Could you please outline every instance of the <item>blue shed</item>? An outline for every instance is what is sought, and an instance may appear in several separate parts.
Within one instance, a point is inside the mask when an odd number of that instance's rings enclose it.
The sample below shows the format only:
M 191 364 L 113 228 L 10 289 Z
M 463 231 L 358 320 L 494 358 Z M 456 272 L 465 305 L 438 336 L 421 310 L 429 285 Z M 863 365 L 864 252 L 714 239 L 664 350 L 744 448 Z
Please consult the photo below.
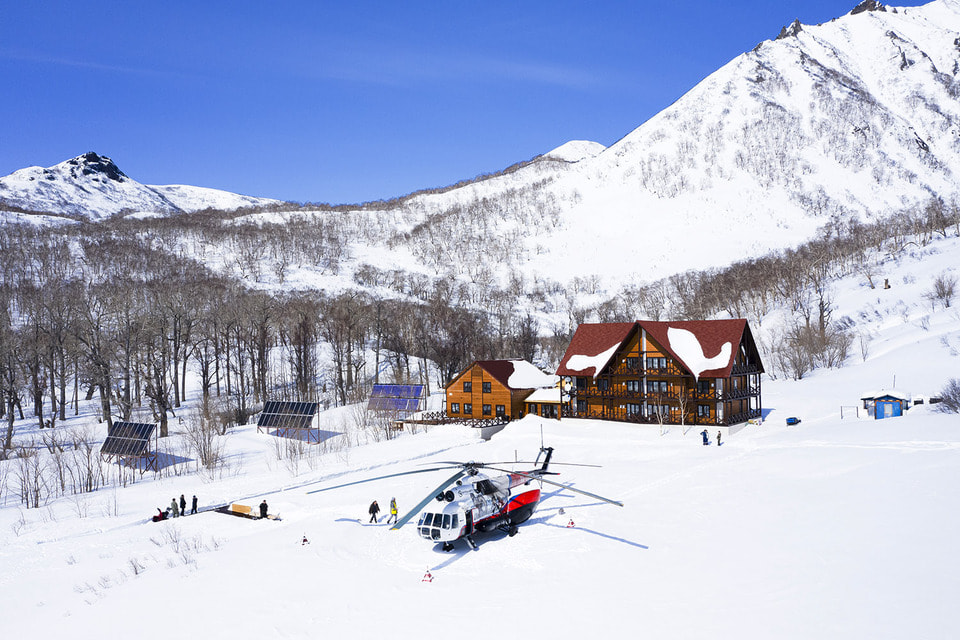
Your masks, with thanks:
M 864 394 L 861 398 L 868 413 L 876 419 L 881 419 L 902 416 L 904 411 L 909 408 L 910 399 L 910 395 L 895 391 L 883 391 L 881 392 Z

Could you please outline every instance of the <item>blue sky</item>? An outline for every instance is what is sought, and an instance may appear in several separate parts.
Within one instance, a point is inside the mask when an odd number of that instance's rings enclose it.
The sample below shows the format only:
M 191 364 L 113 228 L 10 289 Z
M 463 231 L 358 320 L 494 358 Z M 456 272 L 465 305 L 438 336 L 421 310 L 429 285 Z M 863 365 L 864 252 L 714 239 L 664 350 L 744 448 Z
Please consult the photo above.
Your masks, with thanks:
M 575 139 L 590 139 L 608 146 L 666 107 L 716 69 L 797 18 L 810 25 L 845 14 L 857 0 L 626 2 L 255 2 L 6 2 L 0 15 L 0 176 L 30 165 L 50 166 L 91 150 L 111 157 L 129 177 L 148 184 L 190 184 L 286 200 L 349 203 L 388 198 L 502 169 Z

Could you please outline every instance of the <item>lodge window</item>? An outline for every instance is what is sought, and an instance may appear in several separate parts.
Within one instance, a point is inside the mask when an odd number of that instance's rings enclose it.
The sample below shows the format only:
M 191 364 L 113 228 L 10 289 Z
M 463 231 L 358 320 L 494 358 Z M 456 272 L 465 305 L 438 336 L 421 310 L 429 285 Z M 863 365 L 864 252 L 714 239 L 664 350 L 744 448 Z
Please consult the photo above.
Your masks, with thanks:
M 605 378 L 597 379 L 597 386 L 598 390 L 603 391 L 607 391 L 609 384 L 609 380 Z
M 488 404 L 483 404 L 482 407 L 482 415 L 490 415 L 492 407 Z
M 637 403 L 626 403 L 626 412 L 628 416 L 637 415 L 641 415 L 641 405 Z
M 485 393 L 491 393 L 492 389 L 491 382 L 483 382 L 482 385 L 482 392 Z
M 627 391 L 633 393 L 638 393 L 640 390 L 640 380 L 627 380 L 626 385 Z
M 638 367 L 639 357 L 627 357 L 625 360 L 625 364 L 628 369 L 634 369 Z
M 703 393 L 710 393 L 710 380 L 698 380 L 697 387 L 698 385 L 698 392 Z
M 471 393 L 472 391 L 472 382 L 464 382 L 463 385 L 463 392 L 466 393 Z
M 530 414 L 537 415 L 537 404 L 533 403 L 529 403 L 528 406 L 528 410 Z
M 466 402 L 463 406 L 463 413 L 466 415 L 471 415 L 473 410 L 472 409 L 472 404 Z
M 450 413 L 454 414 L 459 413 L 459 403 L 451 403 L 450 408 Z
M 697 407 L 697 413 L 698 417 L 703 417 L 710 418 L 710 405 L 698 404 Z
M 668 385 L 667 381 L 655 381 L 647 380 L 647 393 L 651 394 L 662 393 L 668 393 Z
M 586 414 L 587 410 L 587 402 L 584 400 L 577 400 L 577 410 L 578 414 Z
M 586 378 L 582 377 L 577 377 L 576 380 L 576 386 L 578 390 L 586 389 L 587 385 L 587 381 Z
M 666 359 L 665 357 L 647 357 L 647 369 L 667 369 Z
M 496 405 L 496 415 L 497 417 L 501 417 L 505 416 L 505 405 Z
M 670 407 L 667 405 L 660 405 L 648 404 L 648 415 L 657 415 L 663 418 L 668 417 L 670 412 Z

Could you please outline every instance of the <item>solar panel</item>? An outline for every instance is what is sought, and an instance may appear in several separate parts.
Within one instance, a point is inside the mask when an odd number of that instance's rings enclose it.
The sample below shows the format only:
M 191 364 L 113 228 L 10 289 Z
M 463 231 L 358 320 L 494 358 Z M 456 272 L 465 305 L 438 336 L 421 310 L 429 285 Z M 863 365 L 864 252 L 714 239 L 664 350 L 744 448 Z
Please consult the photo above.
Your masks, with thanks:
M 124 456 L 142 456 L 146 453 L 150 438 L 157 425 L 153 423 L 138 423 L 120 421 L 114 422 L 101 448 L 101 454 Z
M 258 419 L 257 428 L 288 429 L 309 429 L 317 412 L 318 402 L 282 401 L 267 401 Z
M 395 413 L 403 417 L 420 410 L 425 394 L 425 385 L 409 385 L 375 384 L 372 389 L 368 403 L 368 410 L 377 411 L 385 411 Z

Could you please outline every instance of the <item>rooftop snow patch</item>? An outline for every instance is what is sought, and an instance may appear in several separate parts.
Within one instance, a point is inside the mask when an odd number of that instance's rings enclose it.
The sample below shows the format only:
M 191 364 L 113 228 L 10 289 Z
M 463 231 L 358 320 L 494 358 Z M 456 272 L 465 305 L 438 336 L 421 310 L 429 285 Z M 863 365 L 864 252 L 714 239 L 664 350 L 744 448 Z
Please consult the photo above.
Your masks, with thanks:
M 568 368 L 575 371 L 583 371 L 591 367 L 594 367 L 594 379 L 599 373 L 621 345 L 622 344 L 618 342 L 602 353 L 592 356 L 577 354 L 571 356 L 567 362 Z
M 691 331 L 670 327 L 667 331 L 668 340 L 671 350 L 684 362 L 696 379 L 702 372 L 725 367 L 729 363 L 733 345 L 728 341 L 723 343 L 718 354 L 711 357 L 706 357 L 699 339 Z
M 516 360 L 512 362 L 514 369 L 508 380 L 508 387 L 514 389 L 535 389 L 555 386 L 558 380 L 557 376 L 544 373 L 535 366 L 524 360 Z

